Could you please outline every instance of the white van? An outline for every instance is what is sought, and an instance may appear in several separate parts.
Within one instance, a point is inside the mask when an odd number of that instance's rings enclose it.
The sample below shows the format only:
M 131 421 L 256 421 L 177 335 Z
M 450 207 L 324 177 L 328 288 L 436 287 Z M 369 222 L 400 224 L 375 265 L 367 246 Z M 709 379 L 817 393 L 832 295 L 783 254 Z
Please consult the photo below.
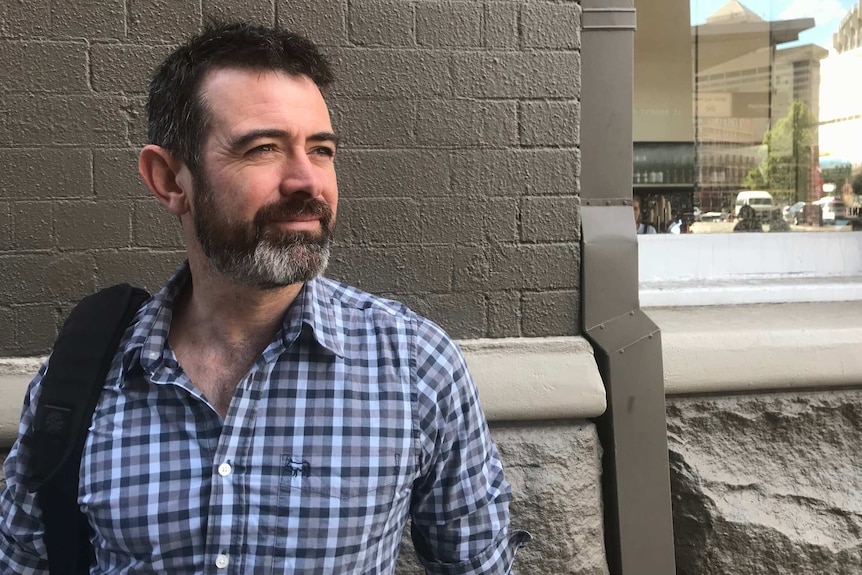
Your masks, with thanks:
M 745 190 L 739 192 L 736 198 L 734 212 L 734 217 L 738 219 L 741 207 L 745 205 L 752 207 L 760 221 L 768 221 L 774 209 L 773 199 L 770 193 L 765 191 L 755 191 Z

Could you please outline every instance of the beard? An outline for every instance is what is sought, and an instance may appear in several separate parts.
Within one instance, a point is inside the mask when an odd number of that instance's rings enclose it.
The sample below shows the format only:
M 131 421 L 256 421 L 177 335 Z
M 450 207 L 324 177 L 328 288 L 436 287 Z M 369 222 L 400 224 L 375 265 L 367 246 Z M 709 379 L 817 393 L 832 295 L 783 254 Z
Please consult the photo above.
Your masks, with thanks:
M 243 285 L 259 289 L 275 289 L 310 280 L 321 274 L 328 264 L 334 220 L 331 208 L 323 201 L 311 198 L 306 192 L 296 192 L 284 201 L 263 206 L 249 222 L 233 220 L 216 205 L 214 191 L 204 173 L 194 175 L 195 188 L 193 225 L 197 239 L 205 255 L 215 269 L 227 278 Z M 316 232 L 304 231 L 284 231 L 274 224 L 301 217 L 319 218 L 320 230 Z

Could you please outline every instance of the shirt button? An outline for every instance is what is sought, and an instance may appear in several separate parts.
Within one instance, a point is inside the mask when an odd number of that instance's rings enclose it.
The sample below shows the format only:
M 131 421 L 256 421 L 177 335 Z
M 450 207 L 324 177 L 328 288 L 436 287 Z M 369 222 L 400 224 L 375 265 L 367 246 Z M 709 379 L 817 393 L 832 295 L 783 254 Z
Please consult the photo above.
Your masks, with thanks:
M 220 476 L 225 477 L 231 474 L 232 470 L 231 464 L 227 463 L 222 463 L 218 468 L 218 472 Z
M 227 567 L 229 563 L 228 555 L 221 554 L 216 557 L 215 564 L 217 568 L 222 569 Z

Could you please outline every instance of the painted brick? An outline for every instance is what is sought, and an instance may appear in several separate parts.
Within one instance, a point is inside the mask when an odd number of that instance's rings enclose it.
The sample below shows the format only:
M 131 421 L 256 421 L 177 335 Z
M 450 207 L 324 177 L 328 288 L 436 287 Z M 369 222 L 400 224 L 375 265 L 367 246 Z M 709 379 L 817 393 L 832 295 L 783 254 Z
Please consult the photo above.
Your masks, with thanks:
M 519 4 L 512 2 L 490 2 L 485 4 L 484 25 L 484 42 L 486 47 L 493 48 L 518 48 L 520 43 L 519 34 Z
M 92 195 L 92 156 L 88 150 L 64 148 L 62 149 L 0 149 L 0 166 L 3 166 L 3 172 L 0 176 L 0 198 L 10 198 L 20 200 L 85 197 Z
M 485 226 L 486 240 L 493 243 L 515 243 L 519 238 L 520 201 L 516 198 L 499 198 L 494 197 L 486 199 L 484 218 Z
M 93 187 L 96 197 L 103 199 L 136 198 L 150 197 L 150 193 L 139 176 L 138 169 L 138 150 L 121 149 L 119 150 L 96 150 L 93 154 Z
M 486 144 L 497 147 L 516 144 L 518 140 L 518 129 L 517 108 L 515 102 L 479 102 L 472 100 L 438 100 L 421 102 L 418 106 L 416 133 L 416 142 L 423 145 L 465 146 Z
M 339 79 L 331 88 L 332 95 L 365 98 L 379 97 L 387 99 L 398 98 L 429 98 L 449 96 L 452 92 L 448 56 L 438 52 L 411 50 L 391 50 L 341 49 L 332 51 L 331 58 Z
M 479 144 L 482 140 L 482 130 L 484 111 L 482 103 L 468 100 L 421 101 L 418 106 L 416 132 L 417 142 L 424 145 L 465 146 Z
M 526 193 L 531 175 L 525 170 L 523 154 L 516 151 L 506 150 L 458 150 L 452 153 L 451 180 L 452 189 L 461 194 L 474 195 L 520 195 Z
M 203 0 L 202 6 L 204 22 L 211 21 L 225 22 L 230 21 L 246 21 L 264 25 L 271 26 L 275 23 L 275 0 Z
M 490 285 L 499 290 L 552 290 L 569 289 L 577 285 L 579 264 L 579 250 L 576 244 L 539 244 L 537 245 L 504 245 L 492 246 L 480 251 L 459 249 L 455 259 L 454 278 L 456 291 L 481 290 Z
M 95 259 L 97 271 L 95 282 L 99 289 L 119 283 L 125 282 L 145 288 L 152 293 L 160 289 L 177 267 L 185 258 L 185 251 L 111 251 L 96 254 Z
M 421 240 L 424 244 L 431 243 L 443 243 L 474 244 L 482 242 L 484 238 L 484 219 L 487 201 L 484 197 L 458 197 L 456 198 L 432 198 L 421 201 Z
M 31 94 L 7 94 L 0 97 L 0 108 L 9 111 L 5 116 L 0 110 L 0 144 L 28 145 L 79 144 L 125 144 L 126 120 L 123 110 L 124 102 L 121 98 L 86 95 L 49 95 Z
M 47 201 L 37 202 L 23 201 L 21 202 L 13 202 L 11 206 L 13 243 L 17 249 L 24 250 L 50 249 L 55 245 L 54 241 L 52 207 L 52 203 Z
M 457 248 L 453 261 L 453 289 L 457 291 L 466 292 L 471 290 L 480 291 L 488 288 L 490 275 L 490 260 L 488 254 L 490 246 L 462 246 Z M 499 286 L 491 286 L 495 289 L 499 289 Z
M 389 150 L 343 150 L 339 155 L 337 166 L 341 191 L 349 198 L 380 197 L 423 197 L 429 189 L 438 194 L 448 192 L 450 179 L 448 155 L 437 151 Z
M 341 99 L 330 102 L 330 111 L 335 130 L 346 144 L 353 146 L 385 146 L 390 147 L 407 145 L 414 143 L 415 117 L 415 103 L 405 100 L 376 101 Z
M 16 342 L 17 328 L 14 311 L 8 307 L 0 307 L 0 350 L 9 353 L 19 353 Z
M 341 236 L 351 243 L 390 244 L 396 245 L 401 244 L 417 243 L 419 239 L 418 229 L 420 221 L 418 204 L 413 200 L 402 198 L 389 198 L 383 199 L 376 198 L 372 199 L 350 199 L 350 213 L 349 236 Z
M 139 149 L 149 142 L 148 136 L 147 117 L 145 110 L 146 98 L 144 97 L 139 98 L 129 97 L 125 110 L 126 118 L 127 137 L 125 143 Z
M 431 320 L 438 324 L 453 338 L 479 338 L 485 336 L 486 310 L 485 298 L 480 294 L 403 294 L 390 297 L 402 302 L 418 314 Z
M 94 266 L 92 256 L 88 254 L 28 254 L 20 255 L 0 256 L 0 277 L 5 278 L 0 284 L 0 305 L 35 303 L 43 303 L 51 301 L 76 301 L 94 290 Z
M 50 21 L 50 0 L 4 0 L 0 5 L 0 34 L 8 37 L 46 35 Z
M 575 98 L 579 96 L 580 58 L 577 52 L 498 52 L 496 53 L 463 53 L 453 56 L 453 83 L 455 94 L 466 97 L 489 98 Z
M 173 47 L 168 45 L 151 46 L 133 45 L 97 44 L 92 47 L 91 53 L 92 85 L 94 90 L 105 92 L 115 92 L 146 93 L 149 88 L 150 77 L 156 67 L 168 54 Z
M 319 0 L 315 2 L 298 2 L 290 0 L 276 0 L 276 16 L 279 26 L 307 37 L 319 45 L 325 46 L 342 45 L 347 41 L 347 26 L 346 22 L 347 0 Z
M 10 202 L 0 201 L 0 251 L 6 251 L 11 249 L 14 247 L 13 240 L 13 232 L 12 234 L 13 221 Z
M 522 312 L 523 334 L 526 337 L 568 336 L 580 333 L 579 292 L 575 291 L 528 293 L 523 296 L 523 308 Z
M 65 0 L 51 2 L 50 27 L 50 33 L 55 36 L 63 36 L 82 37 L 90 39 L 97 38 L 108 38 L 119 39 L 126 36 L 126 23 L 125 0 Z
M 184 247 L 180 223 L 177 217 L 172 215 L 160 204 L 153 198 L 146 200 L 135 201 L 133 205 L 132 228 L 132 242 L 135 247 L 169 248 L 179 248 Z
M 49 352 L 58 333 L 57 325 L 58 321 L 56 306 L 51 304 L 16 306 L 15 311 L 17 322 L 17 353 L 29 355 Z
M 575 146 L 579 145 L 580 106 L 578 101 L 570 101 L 562 102 L 553 101 L 549 102 L 520 102 L 520 144 L 527 146 Z
M 482 45 L 482 4 L 475 2 L 423 2 L 416 5 L 417 41 L 419 45 L 437 47 L 449 46 L 462 47 L 477 47 Z
M 413 6 L 409 3 L 402 0 L 377 0 L 373 2 L 366 0 L 349 0 L 349 30 L 351 42 L 359 45 L 414 46 L 414 23 Z
M 201 3 L 197 1 L 193 2 L 178 2 L 174 0 L 127 0 L 129 13 L 129 36 L 140 40 L 183 41 L 200 28 L 202 22 Z
M 519 124 L 517 102 L 509 101 L 490 102 L 486 101 L 483 106 L 482 124 L 481 129 L 483 144 L 492 147 L 508 147 L 518 144 L 519 138 Z
M 530 172 L 530 176 L 528 189 L 529 195 L 578 195 L 580 188 L 580 151 L 576 149 L 544 149 L 540 150 L 523 150 L 523 166 Z
M 487 295 L 487 338 L 521 337 L 521 294 L 515 290 L 510 292 L 493 292 Z
M 529 2 L 522 7 L 521 26 L 524 48 L 543 48 L 572 50 L 580 48 L 580 6 L 575 3 L 569 3 Z
M 336 223 L 332 237 L 336 249 L 340 249 L 340 247 L 358 243 L 356 239 L 357 235 L 353 230 L 352 204 L 353 200 L 345 197 L 341 194 L 338 201 L 336 219 Z
M 574 242 L 580 240 L 580 227 L 579 198 L 571 196 L 563 197 L 531 197 L 522 199 L 521 214 L 521 239 L 525 242 Z
M 88 90 L 87 75 L 87 44 L 82 42 L 35 42 L 0 40 L 0 69 L 5 71 L 3 81 L 0 85 L 0 91 L 15 92 L 38 91 L 57 92 L 61 91 L 66 93 Z
M 58 247 L 64 249 L 81 250 L 99 248 L 116 248 L 129 246 L 131 241 L 130 206 L 124 202 L 104 202 L 78 201 L 57 203 L 54 212 L 54 224 Z
M 447 249 L 402 246 L 390 248 L 344 247 L 334 250 L 330 263 L 330 270 L 327 275 L 373 293 L 390 292 L 402 292 L 411 293 L 424 291 L 447 292 L 451 290 L 453 257 L 451 250 Z

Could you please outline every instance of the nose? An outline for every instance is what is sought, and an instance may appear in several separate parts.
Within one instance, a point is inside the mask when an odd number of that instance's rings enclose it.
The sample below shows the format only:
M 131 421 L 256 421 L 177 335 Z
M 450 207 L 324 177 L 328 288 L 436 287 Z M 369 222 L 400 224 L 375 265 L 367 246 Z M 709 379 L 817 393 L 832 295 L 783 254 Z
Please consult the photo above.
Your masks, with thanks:
M 304 150 L 295 153 L 286 158 L 283 166 L 279 188 L 280 193 L 285 197 L 298 193 L 303 193 L 312 198 L 318 198 L 322 193 L 318 175 L 315 167 Z

